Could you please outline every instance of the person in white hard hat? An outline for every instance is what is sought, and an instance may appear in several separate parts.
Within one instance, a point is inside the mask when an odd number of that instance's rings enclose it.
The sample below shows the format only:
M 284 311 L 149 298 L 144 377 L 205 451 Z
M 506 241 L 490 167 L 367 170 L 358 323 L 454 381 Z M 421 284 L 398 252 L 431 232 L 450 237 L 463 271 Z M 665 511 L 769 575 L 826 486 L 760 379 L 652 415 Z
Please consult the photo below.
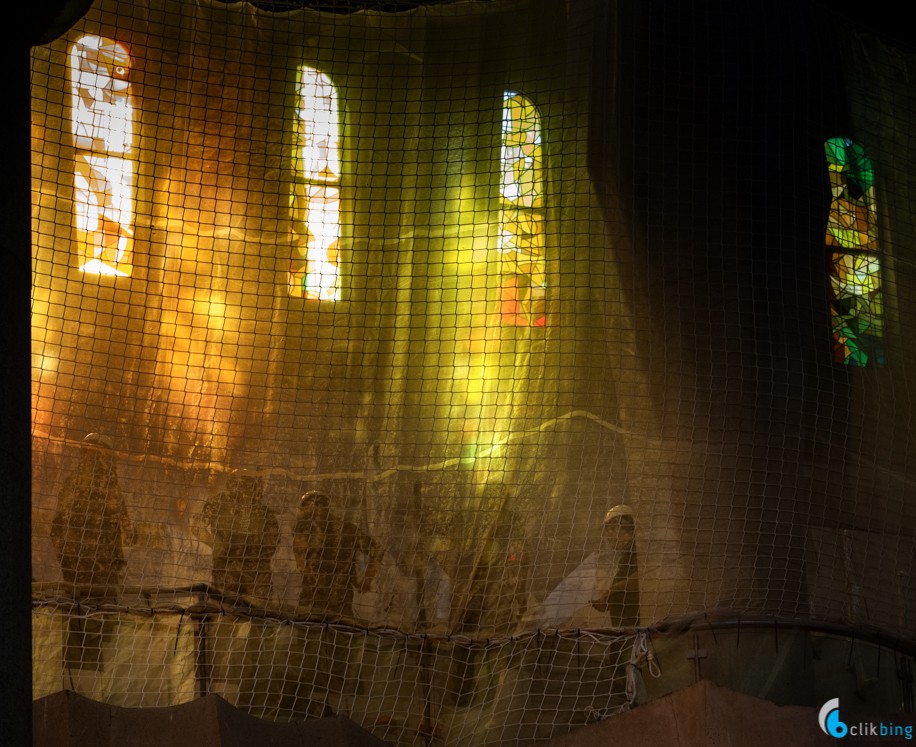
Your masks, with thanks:
M 601 548 L 599 552 L 599 565 L 607 574 L 607 584 L 601 584 L 598 595 L 589 601 L 598 611 L 610 614 L 612 627 L 625 627 L 639 625 L 639 592 L 637 556 L 635 542 L 635 524 L 632 508 L 622 504 L 613 507 L 606 513 L 603 523 Z
M 605 515 L 602 524 L 602 536 L 598 549 L 587 557 L 547 595 L 539 607 L 535 620 L 539 628 L 565 627 L 576 628 L 601 627 L 625 627 L 639 625 L 639 597 L 637 560 L 635 544 L 635 525 L 632 508 L 623 504 L 612 507 Z

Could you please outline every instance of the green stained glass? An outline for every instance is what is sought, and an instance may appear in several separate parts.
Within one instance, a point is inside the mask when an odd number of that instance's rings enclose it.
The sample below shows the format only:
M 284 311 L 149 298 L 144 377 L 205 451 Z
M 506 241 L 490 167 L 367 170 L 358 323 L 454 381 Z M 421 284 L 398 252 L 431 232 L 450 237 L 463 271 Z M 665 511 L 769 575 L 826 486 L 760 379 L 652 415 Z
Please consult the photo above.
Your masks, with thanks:
M 852 190 L 859 195 L 868 193 L 874 185 L 874 170 L 870 159 L 865 155 L 863 147 L 858 143 L 847 138 L 832 138 L 825 142 L 825 152 L 828 163 L 831 169 L 842 172 L 846 180 L 851 183 Z
M 860 144 L 848 138 L 831 138 L 825 142 L 825 155 L 828 163 L 832 200 L 827 222 L 825 241 L 827 247 L 848 250 L 843 252 L 832 252 L 830 256 L 831 315 L 834 344 L 834 359 L 839 363 L 850 366 L 884 365 L 883 340 L 883 300 L 881 290 L 881 261 L 879 251 L 873 165 Z
M 867 364 L 869 356 L 862 343 L 867 341 L 860 338 L 855 316 L 851 314 L 843 314 L 833 313 L 834 358 L 837 363 L 854 366 L 863 366 Z
M 842 168 L 846 165 L 847 161 L 846 154 L 846 145 L 847 139 L 843 138 L 830 138 L 825 143 L 825 151 L 828 162 L 831 166 L 836 166 Z
M 847 365 L 851 365 L 864 367 L 868 362 L 868 354 L 853 344 L 849 349 L 849 353 L 846 358 L 845 363 Z
M 834 357 L 837 363 L 853 366 L 864 366 L 870 363 L 880 366 L 884 364 L 882 302 L 879 294 L 871 298 L 862 297 L 835 302 L 831 308 L 832 328 L 834 343 Z
M 871 334 L 879 336 L 883 334 L 883 297 L 881 293 L 877 293 L 869 297 L 859 297 L 855 299 L 855 308 L 857 317 L 860 322 L 860 331 L 869 330 Z
M 873 184 L 873 172 L 870 159 L 866 156 L 862 145 L 848 138 L 830 138 L 825 143 L 825 154 L 830 165 L 841 169 L 855 172 L 869 183 Z

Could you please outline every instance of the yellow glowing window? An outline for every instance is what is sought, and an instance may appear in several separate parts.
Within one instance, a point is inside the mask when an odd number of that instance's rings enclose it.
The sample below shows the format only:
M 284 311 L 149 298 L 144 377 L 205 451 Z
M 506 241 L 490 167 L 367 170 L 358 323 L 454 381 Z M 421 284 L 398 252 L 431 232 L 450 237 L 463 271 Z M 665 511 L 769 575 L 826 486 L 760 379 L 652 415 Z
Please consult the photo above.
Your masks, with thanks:
M 132 157 L 133 109 L 130 78 L 131 60 L 128 50 L 123 44 L 104 37 L 84 36 L 71 46 L 69 60 L 71 91 L 71 126 L 75 150 L 74 177 L 74 213 L 78 252 L 78 268 L 85 273 L 122 276 L 131 275 L 133 242 L 133 198 L 135 167 Z
M 885 364 L 884 340 L 883 297 L 881 285 L 881 258 L 878 240 L 874 169 L 861 144 L 848 138 L 830 138 L 825 144 L 832 196 L 824 243 L 828 248 L 828 270 L 830 281 L 830 308 L 835 362 L 857 367 Z
M 510 91 L 504 94 L 502 121 L 499 248 L 502 260 L 500 292 L 500 316 L 503 324 L 515 326 L 544 326 L 548 323 L 545 307 L 546 283 L 545 248 L 545 197 L 542 137 L 540 115 L 532 102 L 521 94 Z
M 336 89 L 327 76 L 311 68 L 304 67 L 299 70 L 298 98 L 294 152 L 295 178 L 291 203 L 293 234 L 291 265 L 289 271 L 289 292 L 291 296 L 323 300 L 340 300 L 339 242 L 340 238 L 340 185 L 339 118 Z

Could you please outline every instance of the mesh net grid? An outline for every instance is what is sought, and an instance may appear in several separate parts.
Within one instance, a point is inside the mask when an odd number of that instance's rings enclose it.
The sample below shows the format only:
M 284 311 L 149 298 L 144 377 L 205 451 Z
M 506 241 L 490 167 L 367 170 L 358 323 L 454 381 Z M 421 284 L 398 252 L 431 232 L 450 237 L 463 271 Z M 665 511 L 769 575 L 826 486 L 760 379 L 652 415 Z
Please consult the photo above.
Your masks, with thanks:
M 912 654 L 916 510 L 911 426 L 913 231 L 908 189 L 915 171 L 913 57 L 821 10 L 799 10 L 791 28 L 744 4 L 700 12 L 670 6 L 486 0 L 401 7 L 264 8 L 214 0 L 99 0 L 64 36 L 32 50 L 32 471 L 33 695 L 70 689 L 119 706 L 170 706 L 215 692 L 253 715 L 280 721 L 343 713 L 391 744 L 510 744 L 542 740 L 617 714 L 706 673 L 736 683 L 701 657 L 699 640 L 664 636 L 698 621 L 747 621 L 743 655 L 753 693 L 813 704 L 827 691 L 776 693 L 772 674 L 853 631 Z M 783 624 L 782 655 L 758 663 L 747 647 Z M 897 682 L 876 678 L 875 701 L 907 710 Z M 857 667 L 881 667 L 882 651 L 856 652 Z

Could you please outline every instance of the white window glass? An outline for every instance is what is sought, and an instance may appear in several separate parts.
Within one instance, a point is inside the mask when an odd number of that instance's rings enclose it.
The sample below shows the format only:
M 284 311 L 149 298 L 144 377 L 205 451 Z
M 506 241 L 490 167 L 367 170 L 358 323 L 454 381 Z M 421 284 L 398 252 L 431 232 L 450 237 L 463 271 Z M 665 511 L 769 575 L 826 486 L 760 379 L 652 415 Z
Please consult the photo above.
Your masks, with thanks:
M 70 50 L 71 124 L 75 150 L 74 179 L 74 215 L 78 249 L 78 268 L 86 273 L 125 276 L 132 271 L 134 163 L 129 157 L 133 149 L 133 108 L 130 86 L 131 57 L 123 44 L 104 37 L 84 36 L 74 43 Z
M 340 238 L 340 193 L 339 118 L 336 90 L 326 75 L 305 66 L 300 71 L 294 154 L 296 182 L 291 199 L 293 226 L 293 253 L 289 275 L 289 292 L 291 296 L 321 300 L 340 300 L 339 242 Z

